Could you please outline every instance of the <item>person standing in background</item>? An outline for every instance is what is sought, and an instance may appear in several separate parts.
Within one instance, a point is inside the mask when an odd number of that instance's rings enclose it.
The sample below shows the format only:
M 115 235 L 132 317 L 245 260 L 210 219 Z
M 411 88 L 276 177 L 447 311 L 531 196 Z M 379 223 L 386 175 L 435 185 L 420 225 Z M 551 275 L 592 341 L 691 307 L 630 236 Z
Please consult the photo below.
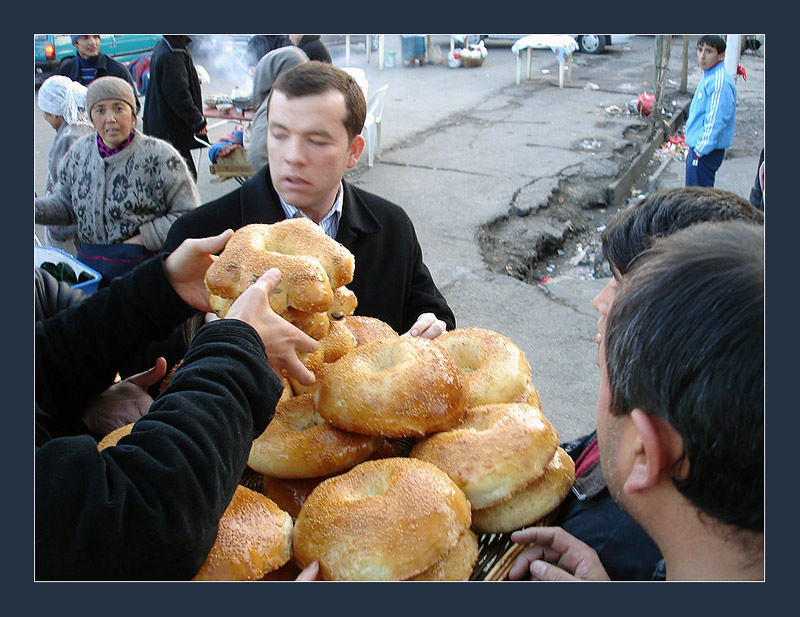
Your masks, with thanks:
M 282 72 L 298 64 L 310 61 L 308 57 L 299 47 L 290 45 L 268 52 L 258 63 L 254 72 L 253 105 L 255 112 L 249 130 L 249 146 L 247 152 L 247 158 L 253 170 L 256 171 L 265 165 L 268 159 L 267 148 L 267 118 L 268 96 L 274 82 Z
M 321 35 L 312 35 L 290 34 L 289 39 L 292 44 L 302 49 L 311 60 L 316 60 L 331 64 L 332 60 L 329 51 L 321 40 Z
M 87 35 L 69 35 L 73 45 L 76 49 L 77 55 L 67 59 L 59 66 L 58 73 L 82 84 L 87 87 L 94 79 L 104 76 L 114 76 L 127 80 L 136 91 L 136 85 L 129 70 L 120 62 L 110 57 L 104 53 L 100 52 L 100 35 L 93 34 Z M 136 114 L 140 112 L 140 104 L 137 98 L 136 105 Z
M 194 137 L 207 138 L 207 122 L 202 112 L 202 96 L 200 83 L 191 53 L 188 48 L 191 38 L 186 35 L 163 35 L 154 49 L 150 63 L 150 74 L 146 94 L 143 118 L 143 130 L 145 134 L 159 138 L 169 142 L 177 149 L 186 162 L 192 177 L 197 181 L 197 171 L 190 150 L 202 147 Z
M 43 82 L 38 93 L 37 101 L 45 119 L 57 133 L 48 154 L 48 170 L 45 188 L 45 195 L 51 194 L 55 186 L 59 164 L 73 143 L 81 137 L 92 133 L 94 129 L 85 112 L 87 87 L 63 75 L 54 75 Z M 45 227 L 46 244 L 74 254 L 77 225 L 52 225 Z
M 722 37 L 715 35 L 706 35 L 699 39 L 697 45 L 698 64 L 703 71 L 703 77 L 696 89 L 690 107 L 686 123 L 685 140 L 687 147 L 685 185 L 713 187 L 716 173 L 724 159 L 725 149 L 732 145 L 734 137 L 736 106 L 736 85 L 724 66 L 726 44 Z

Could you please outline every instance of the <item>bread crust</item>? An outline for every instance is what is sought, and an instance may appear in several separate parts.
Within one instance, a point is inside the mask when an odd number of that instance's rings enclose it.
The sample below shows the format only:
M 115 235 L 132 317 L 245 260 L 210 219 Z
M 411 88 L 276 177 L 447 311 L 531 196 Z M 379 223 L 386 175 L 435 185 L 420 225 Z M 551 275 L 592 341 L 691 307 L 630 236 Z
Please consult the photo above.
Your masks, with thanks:
M 448 351 L 464 374 L 469 384 L 470 394 L 468 407 L 496 403 L 506 403 L 514 401 L 522 395 L 530 381 L 531 373 L 530 365 L 520 348 L 504 335 L 487 329 L 475 327 L 465 327 L 446 332 L 433 340 Z
M 334 298 L 333 289 L 351 283 L 355 266 L 354 256 L 342 245 L 326 235 L 320 226 L 303 217 L 281 221 L 273 224 L 249 224 L 235 231 L 225 248 L 206 273 L 205 282 L 209 293 L 216 297 L 214 310 L 225 311 L 226 300 L 234 300 L 270 268 L 278 268 L 282 274 L 281 280 L 270 295 L 270 305 L 276 313 L 283 315 L 289 307 L 308 313 L 326 312 L 333 306 Z
M 572 488 L 575 477 L 575 466 L 571 458 L 563 448 L 558 447 L 551 461 L 545 469 L 543 474 L 532 482 L 515 493 L 508 499 L 484 509 L 473 510 L 473 529 L 479 533 L 509 533 L 521 528 L 534 524 L 557 508 Z
M 203 565 L 192 580 L 243 581 L 259 580 L 267 573 L 279 568 L 288 562 L 291 557 L 291 545 L 293 529 L 292 519 L 288 513 L 280 509 L 272 500 L 261 494 L 240 485 L 236 489 L 232 499 L 219 522 L 217 537 Z
M 320 477 L 340 473 L 367 459 L 381 447 L 383 441 L 382 437 L 364 435 L 348 432 L 335 427 L 319 416 L 314 408 L 313 395 L 303 394 L 279 403 L 276 407 L 274 417 L 261 435 L 253 441 L 248 460 L 248 466 L 259 473 L 280 478 L 295 479 Z
M 447 430 L 457 424 L 466 410 L 467 393 L 464 377 L 452 359 L 443 349 L 424 338 L 395 336 L 371 341 L 358 346 L 335 362 L 326 366 L 323 377 L 315 394 L 315 407 L 322 417 L 343 430 L 386 437 L 418 437 L 437 431 Z
M 473 508 L 480 509 L 503 501 L 541 475 L 553 457 L 559 442 L 557 431 L 539 409 L 525 403 L 506 403 L 480 406 L 468 409 L 462 421 L 453 429 L 431 435 L 421 440 L 411 449 L 410 456 L 431 462 L 444 470 L 465 493 Z
M 424 461 L 398 457 L 363 462 L 347 472 L 320 483 L 307 498 L 296 520 L 294 540 L 294 557 L 299 566 L 304 568 L 316 559 L 320 565 L 320 577 L 324 580 L 406 580 L 426 570 L 450 551 L 470 524 L 471 516 L 469 505 L 462 491 L 439 469 Z

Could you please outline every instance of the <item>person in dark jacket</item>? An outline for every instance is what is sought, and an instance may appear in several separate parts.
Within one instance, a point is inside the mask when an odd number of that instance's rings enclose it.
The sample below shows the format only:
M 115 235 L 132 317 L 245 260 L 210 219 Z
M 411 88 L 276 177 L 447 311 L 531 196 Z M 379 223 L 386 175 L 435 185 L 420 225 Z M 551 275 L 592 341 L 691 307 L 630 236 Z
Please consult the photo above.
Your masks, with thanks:
M 288 36 L 292 44 L 301 48 L 311 60 L 316 60 L 330 64 L 332 61 L 329 51 L 322 41 L 320 35 L 304 35 L 292 34 Z
M 264 432 L 284 387 L 278 376 L 284 368 L 306 383 L 313 383 L 313 375 L 298 361 L 297 352 L 317 349 L 316 342 L 267 308 L 268 296 L 281 276 L 277 269 L 268 271 L 238 299 L 224 318 L 204 325 L 194 337 L 181 367 L 171 376 L 170 383 L 117 446 L 99 451 L 97 441 L 90 435 L 63 436 L 53 431 L 54 419 L 79 415 L 89 398 L 108 387 L 114 377 L 114 367 L 144 339 L 166 333 L 194 310 L 211 310 L 203 277 L 213 257 L 233 234 L 230 229 L 216 237 L 187 241 L 168 256 L 154 257 L 102 290 L 35 324 L 35 579 L 43 580 L 190 580 L 200 569 L 216 537 L 218 523 L 242 476 L 253 439 Z
M 87 86 L 96 78 L 108 75 L 126 79 L 136 92 L 136 84 L 129 70 L 120 62 L 100 51 L 100 35 L 71 35 L 72 45 L 76 48 L 77 56 L 65 59 L 58 69 L 58 74 L 66 76 L 75 81 Z M 141 105 L 137 97 L 136 104 L 136 113 L 139 113 Z
M 188 46 L 192 39 L 185 35 L 164 35 L 156 45 L 150 60 L 150 69 L 145 101 L 143 120 L 143 133 L 169 141 L 185 159 L 193 178 L 197 180 L 197 170 L 190 151 L 202 147 L 194 137 L 207 138 L 207 122 L 202 112 L 202 96 L 200 83 L 191 53 Z
M 325 231 L 353 253 L 356 265 L 353 282 L 347 286 L 355 293 L 358 303 L 355 313 L 382 319 L 398 332 L 432 338 L 455 326 L 455 316 L 435 284 L 425 263 L 413 224 L 403 209 L 394 203 L 356 187 L 343 180 L 344 172 L 356 164 L 364 146 L 364 139 L 361 135 L 366 109 L 363 92 L 351 76 L 335 66 L 318 62 L 305 62 L 284 71 L 274 83 L 268 103 L 268 139 L 269 162 L 238 189 L 178 218 L 171 228 L 164 245 L 164 250 L 171 250 L 187 238 L 209 236 L 228 228 L 236 229 L 251 223 L 273 223 L 295 216 L 305 216 L 320 224 Z
M 261 59 L 269 52 L 282 47 L 291 45 L 288 35 L 261 35 L 253 35 L 248 41 L 245 52 L 245 62 L 249 69 L 253 72 Z

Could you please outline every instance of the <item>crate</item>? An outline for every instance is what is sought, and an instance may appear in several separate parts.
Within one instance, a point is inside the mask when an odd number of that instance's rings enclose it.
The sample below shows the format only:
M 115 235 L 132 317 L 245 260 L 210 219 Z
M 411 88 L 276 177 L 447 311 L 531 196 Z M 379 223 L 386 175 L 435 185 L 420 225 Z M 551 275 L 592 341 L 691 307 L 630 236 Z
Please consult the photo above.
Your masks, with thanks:
M 89 296 L 97 290 L 102 275 L 85 265 L 69 254 L 62 250 L 57 248 L 34 245 L 34 266 L 39 267 L 44 263 L 49 261 L 55 264 L 62 263 L 66 263 L 72 267 L 78 277 L 83 271 L 92 276 L 92 280 L 87 281 L 71 286 L 75 289 L 79 289 Z

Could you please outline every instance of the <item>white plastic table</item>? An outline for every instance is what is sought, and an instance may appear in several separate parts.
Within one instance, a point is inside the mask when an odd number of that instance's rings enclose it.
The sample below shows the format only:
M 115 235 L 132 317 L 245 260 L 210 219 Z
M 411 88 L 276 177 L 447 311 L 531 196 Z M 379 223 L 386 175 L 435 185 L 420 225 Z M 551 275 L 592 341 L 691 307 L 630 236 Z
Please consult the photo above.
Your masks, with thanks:
M 516 57 L 516 84 L 520 85 L 521 75 L 521 52 L 527 49 L 527 70 L 526 79 L 531 80 L 532 62 L 532 49 L 550 48 L 555 54 L 559 64 L 559 88 L 563 88 L 565 81 L 565 73 L 568 80 L 571 74 L 572 55 L 579 47 L 573 36 L 567 35 L 528 35 L 515 41 L 511 48 Z

